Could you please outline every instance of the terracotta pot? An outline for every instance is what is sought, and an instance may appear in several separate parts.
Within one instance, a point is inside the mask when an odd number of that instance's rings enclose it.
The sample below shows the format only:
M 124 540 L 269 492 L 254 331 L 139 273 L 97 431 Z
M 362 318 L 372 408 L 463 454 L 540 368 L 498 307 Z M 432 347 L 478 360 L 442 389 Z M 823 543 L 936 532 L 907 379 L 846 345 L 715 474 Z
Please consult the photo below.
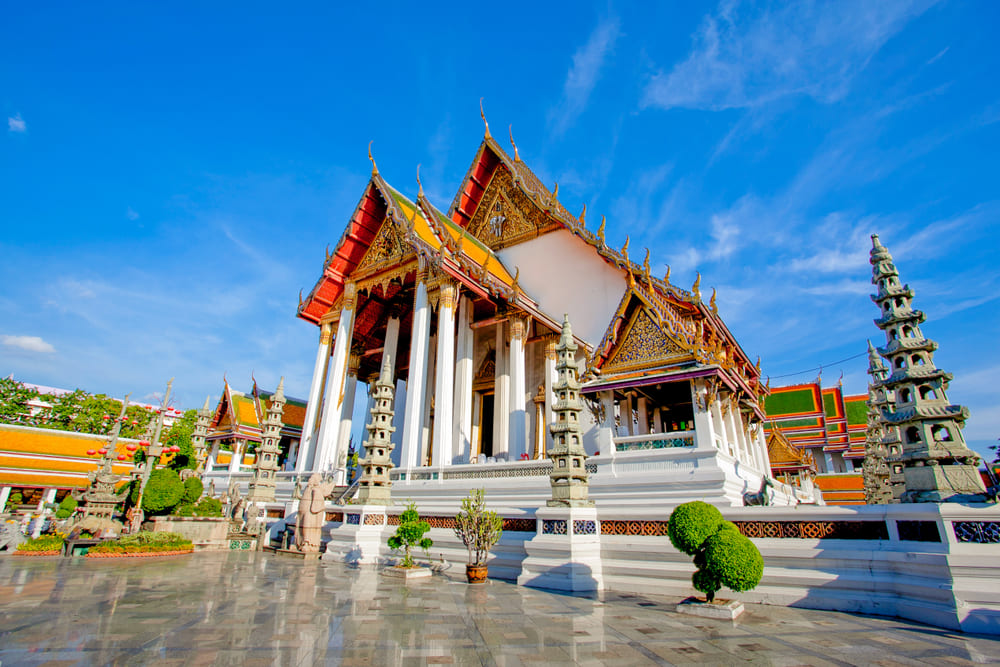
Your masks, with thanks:
M 487 580 L 488 566 L 484 565 L 467 565 L 466 568 L 467 579 L 470 584 L 484 583 Z

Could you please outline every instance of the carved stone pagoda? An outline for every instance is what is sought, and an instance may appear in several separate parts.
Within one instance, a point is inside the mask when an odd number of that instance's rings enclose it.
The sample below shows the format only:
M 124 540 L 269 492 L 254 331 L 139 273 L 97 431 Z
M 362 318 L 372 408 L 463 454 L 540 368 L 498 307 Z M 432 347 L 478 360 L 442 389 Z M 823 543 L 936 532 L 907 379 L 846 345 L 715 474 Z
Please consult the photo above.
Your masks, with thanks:
M 985 488 L 977 469 L 979 457 L 966 446 L 962 430 L 969 411 L 965 406 L 950 405 L 945 392 L 953 376 L 933 366 L 933 354 L 938 346 L 934 341 L 924 338 L 919 326 L 925 319 L 924 313 L 912 308 L 913 291 L 906 285 L 902 285 L 891 255 L 876 235 L 872 235 L 873 246 L 869 257 L 873 270 L 872 282 L 878 289 L 871 299 L 880 307 L 881 315 L 874 323 L 886 333 L 886 345 L 877 351 L 887 361 L 889 375 L 875 387 L 893 392 L 894 405 L 882 414 L 886 426 L 897 430 L 900 438 L 899 463 L 893 466 L 901 466 L 905 488 L 900 498 L 901 502 L 985 502 Z M 892 443 L 888 443 L 890 460 L 897 456 Z
M 212 416 L 212 412 L 210 408 L 210 397 L 206 397 L 204 405 L 197 413 L 197 418 L 194 427 L 191 440 L 197 465 L 196 471 L 199 475 L 204 471 L 205 463 L 207 456 L 207 435 Z
M 867 504 L 888 504 L 894 500 L 890 481 L 890 466 L 887 460 L 888 450 L 884 440 L 886 434 L 883 425 L 883 413 L 892 407 L 886 389 L 880 386 L 888 375 L 888 369 L 869 340 L 868 345 L 869 365 L 868 374 L 870 375 L 865 448 L 865 457 L 862 467 L 862 472 L 864 483 L 865 499 Z
M 280 445 L 282 422 L 282 416 L 285 404 L 285 400 L 282 377 L 275 392 L 271 397 L 264 426 L 261 445 L 258 450 L 254 468 L 254 476 L 249 485 L 247 501 L 252 503 L 271 502 L 275 501 L 275 494 L 276 474 L 278 470 L 278 458 L 280 454 Z
M 391 484 L 389 472 L 393 467 L 390 456 L 394 446 L 390 439 L 395 429 L 392 425 L 394 414 L 393 406 L 394 392 L 391 362 L 386 357 L 379 378 L 375 383 L 372 398 L 371 421 L 367 426 L 369 438 L 363 443 L 366 455 L 358 462 L 362 469 L 357 500 L 362 505 L 391 505 Z
M 589 485 L 585 462 L 587 457 L 582 441 L 583 433 L 580 421 L 583 406 L 580 395 L 581 384 L 578 377 L 578 369 L 575 357 L 578 345 L 574 342 L 568 315 L 564 315 L 561 337 L 556 347 L 557 360 L 556 367 L 558 379 L 553 389 L 557 399 L 553 407 L 554 419 L 550 426 L 553 442 L 549 455 L 553 462 L 553 469 L 549 476 L 553 496 L 546 504 L 551 507 L 592 507 L 595 503 L 588 498 Z
M 80 524 L 89 525 L 94 520 L 117 523 L 113 517 L 116 505 L 122 500 L 116 493 L 116 487 L 121 477 L 113 472 L 113 465 L 116 455 L 119 433 L 127 411 L 129 395 L 126 395 L 122 403 L 121 411 L 109 436 L 107 444 L 99 450 L 102 456 L 98 469 L 88 474 L 90 485 L 80 498 Z M 100 524 L 91 524 L 97 527 L 106 527 Z

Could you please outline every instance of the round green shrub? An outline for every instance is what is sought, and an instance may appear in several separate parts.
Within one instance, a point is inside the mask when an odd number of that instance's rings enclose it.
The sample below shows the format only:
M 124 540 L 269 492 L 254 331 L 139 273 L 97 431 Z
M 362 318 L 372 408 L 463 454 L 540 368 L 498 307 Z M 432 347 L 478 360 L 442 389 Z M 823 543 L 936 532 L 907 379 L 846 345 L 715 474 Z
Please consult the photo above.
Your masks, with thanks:
M 190 477 L 184 481 L 184 494 L 182 498 L 182 502 L 192 504 L 197 502 L 201 496 L 204 490 L 203 482 L 197 477 Z
M 705 569 L 723 585 L 736 592 L 743 592 L 753 589 L 762 579 L 764 563 L 762 556 L 752 541 L 738 532 L 730 530 L 721 530 L 707 539 L 705 546 Z
M 193 507 L 193 515 L 201 517 L 222 517 L 222 504 L 219 499 L 208 497 L 204 497 Z
M 142 508 L 147 515 L 157 515 L 167 513 L 181 501 L 185 488 L 177 472 L 169 469 L 161 468 L 152 472 L 143 492 L 142 503 Z
M 7 508 L 15 509 L 23 503 L 23 494 L 19 491 L 13 491 L 9 496 L 6 505 Z
M 67 494 L 60 503 L 55 515 L 56 519 L 65 519 L 72 516 L 79 503 L 71 494 Z
M 413 547 L 418 546 L 426 552 L 434 543 L 430 538 L 424 538 L 423 535 L 431 529 L 429 523 L 420 519 L 414 502 L 410 502 L 400 517 L 400 523 L 394 535 L 390 536 L 387 542 L 389 547 L 394 550 L 404 549 L 404 557 L 401 563 L 401 567 L 414 567 L 411 551 Z
M 703 569 L 698 569 L 692 576 L 692 584 L 695 589 L 705 594 L 708 601 L 711 602 L 714 598 L 715 593 L 720 589 L 722 585 L 719 579 L 713 572 Z
M 694 501 L 677 506 L 672 513 L 668 523 L 668 537 L 675 548 L 688 555 L 694 555 L 701 550 L 703 544 L 708 537 L 715 534 L 724 520 L 721 513 L 716 507 L 701 501 Z

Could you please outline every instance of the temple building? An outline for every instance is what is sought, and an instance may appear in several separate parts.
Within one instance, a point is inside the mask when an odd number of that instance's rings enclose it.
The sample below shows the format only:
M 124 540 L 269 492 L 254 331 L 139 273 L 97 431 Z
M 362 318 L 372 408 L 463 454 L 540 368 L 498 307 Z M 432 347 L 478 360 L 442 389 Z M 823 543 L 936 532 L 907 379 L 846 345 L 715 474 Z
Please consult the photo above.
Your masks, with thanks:
M 736 506 L 770 474 L 761 401 L 765 393 L 758 363 L 750 361 L 717 312 L 714 292 L 704 300 L 697 280 L 689 290 L 652 274 L 648 250 L 641 264 L 630 259 L 628 237 L 620 250 L 609 247 L 603 219 L 594 231 L 587 228 L 586 209 L 575 217 L 521 160 L 515 145 L 512 158 L 493 140 L 487 124 L 485 136 L 447 212 L 437 209 L 424 194 L 418 175 L 416 197 L 407 197 L 383 178 L 372 158 L 372 174 L 336 246 L 327 252 L 316 284 L 299 302 L 298 317 L 317 326 L 319 340 L 295 472 L 323 471 L 344 485 L 358 382 L 373 387 L 385 368 L 393 391 L 391 480 L 410 498 L 424 502 L 466 494 L 470 483 L 484 484 L 503 500 L 544 504 L 549 495 L 551 425 L 556 418 L 557 346 L 565 315 L 572 323 L 575 360 L 580 370 L 581 431 L 592 500 L 638 505 L 659 499 L 672 503 L 698 498 Z M 218 415 L 229 415 L 231 438 L 252 439 L 252 428 L 232 406 L 238 399 L 224 397 Z M 811 495 L 779 483 L 775 503 L 812 502 Z M 383 394 L 370 391 L 370 404 Z M 246 407 L 249 422 L 258 413 Z
M 275 392 L 269 392 L 259 389 L 255 379 L 248 395 L 232 389 L 228 382 L 224 380 L 224 388 L 210 421 L 206 438 L 208 450 L 208 458 L 205 465 L 205 471 L 248 472 L 253 469 L 256 459 L 256 451 L 263 441 L 264 431 Z M 298 452 L 306 406 L 303 400 L 287 397 L 282 393 L 281 427 L 279 432 L 277 465 L 279 470 L 293 470 Z

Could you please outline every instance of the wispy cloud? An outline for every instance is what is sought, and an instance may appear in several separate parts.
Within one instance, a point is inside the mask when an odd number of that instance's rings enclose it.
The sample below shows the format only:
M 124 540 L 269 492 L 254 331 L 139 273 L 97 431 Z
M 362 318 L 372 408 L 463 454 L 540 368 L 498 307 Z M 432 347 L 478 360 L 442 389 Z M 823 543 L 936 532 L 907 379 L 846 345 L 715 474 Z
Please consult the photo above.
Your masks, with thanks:
M 600 21 L 586 43 L 573 55 L 572 64 L 568 72 L 560 101 L 549 113 L 549 124 L 555 134 L 560 135 L 570 126 L 586 107 L 591 94 L 600 77 L 604 63 L 620 34 L 620 25 L 617 18 L 611 17 Z
M 26 351 L 47 354 L 55 353 L 55 347 L 40 337 L 34 336 L 4 335 L 0 337 L 0 343 L 6 346 L 20 349 Z
M 864 68 L 875 53 L 910 21 L 934 4 L 937 0 L 903 0 L 876 2 L 854 0 L 831 3 L 791 2 L 780 8 L 758 7 L 756 3 L 724 0 L 714 14 L 707 16 L 693 37 L 694 47 L 686 59 L 674 66 L 670 72 L 655 75 L 644 91 L 643 106 L 666 108 L 719 109 L 757 107 L 791 95 L 805 95 L 824 103 L 836 102 L 845 95 L 854 76 Z
M 128 207 L 126 212 L 126 216 L 128 220 L 133 221 L 138 220 L 140 216 L 135 210 L 130 207 Z
M 20 133 L 25 133 L 27 129 L 26 124 L 19 113 L 14 116 L 7 119 L 9 132 Z

